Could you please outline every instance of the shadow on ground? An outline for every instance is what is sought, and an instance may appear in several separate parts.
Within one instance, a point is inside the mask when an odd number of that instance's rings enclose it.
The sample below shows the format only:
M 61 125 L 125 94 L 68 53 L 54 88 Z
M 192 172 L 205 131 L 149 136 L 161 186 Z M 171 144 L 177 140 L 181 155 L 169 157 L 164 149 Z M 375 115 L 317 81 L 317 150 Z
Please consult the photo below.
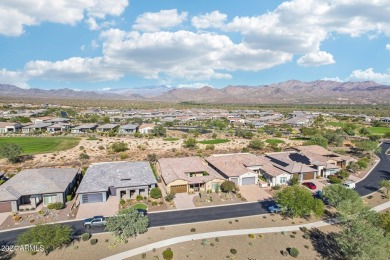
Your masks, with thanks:
M 337 243 L 335 239 L 336 235 L 337 234 L 333 232 L 329 233 L 325 233 L 321 231 L 318 229 L 312 229 L 309 233 L 311 241 L 315 250 L 321 255 L 322 259 L 326 259 L 339 260 L 345 259 L 341 253 Z

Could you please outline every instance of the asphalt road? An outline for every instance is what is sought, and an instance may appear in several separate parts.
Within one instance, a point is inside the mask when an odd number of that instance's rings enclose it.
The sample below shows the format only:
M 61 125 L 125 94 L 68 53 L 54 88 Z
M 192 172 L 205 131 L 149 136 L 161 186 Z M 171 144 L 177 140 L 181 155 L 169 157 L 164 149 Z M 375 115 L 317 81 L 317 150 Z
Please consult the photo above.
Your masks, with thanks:
M 153 213 L 148 214 L 151 227 L 154 227 L 197 222 L 231 218 L 255 215 L 267 213 L 268 206 L 273 205 L 272 201 L 265 201 L 260 203 L 246 203 L 234 205 L 215 207 L 193 209 L 178 211 L 172 211 Z M 356 190 L 362 197 L 379 189 L 378 183 L 380 179 L 390 179 L 390 155 L 386 155 L 386 151 L 390 148 L 390 141 L 382 143 L 382 152 L 376 155 L 381 159 L 378 164 L 367 177 L 356 185 Z M 6 244 L 12 244 L 15 242 L 18 235 L 27 229 L 20 229 L 0 233 L 0 246 Z M 72 226 L 76 233 L 77 234 L 81 234 L 87 231 L 83 226 L 83 221 L 77 220 L 78 221 L 66 222 L 66 224 Z M 104 228 L 95 227 L 89 230 L 88 231 L 92 233 L 97 233 L 104 232 Z
M 382 149 L 380 153 L 375 154 L 379 157 L 380 161 L 378 164 L 366 178 L 356 184 L 356 191 L 362 196 L 369 194 L 379 189 L 379 180 L 384 179 L 390 180 L 390 155 L 387 155 L 386 152 L 390 147 L 390 141 L 388 140 L 381 144 Z

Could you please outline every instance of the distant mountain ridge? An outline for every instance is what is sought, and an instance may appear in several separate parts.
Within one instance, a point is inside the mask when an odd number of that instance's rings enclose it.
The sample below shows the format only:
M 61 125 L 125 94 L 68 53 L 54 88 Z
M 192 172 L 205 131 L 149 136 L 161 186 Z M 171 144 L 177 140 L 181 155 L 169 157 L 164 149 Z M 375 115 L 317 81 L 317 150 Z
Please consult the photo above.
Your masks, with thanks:
M 27 98 L 75 99 L 80 100 L 106 100 L 110 99 L 123 100 L 142 100 L 149 101 L 182 102 L 227 103 L 262 103 L 267 104 L 286 103 L 322 104 L 329 103 L 334 104 L 341 103 L 370 104 L 374 103 L 381 104 L 390 104 L 390 86 L 379 84 L 372 81 L 356 82 L 338 82 L 334 81 L 320 80 L 309 82 L 304 82 L 296 80 L 291 80 L 268 85 L 252 86 L 229 86 L 219 89 L 206 86 L 199 88 L 173 88 L 163 85 L 132 88 L 114 89 L 103 91 L 77 91 L 69 89 L 54 89 L 50 90 L 36 89 L 22 89 L 12 85 L 8 85 L 0 84 L 0 97 Z

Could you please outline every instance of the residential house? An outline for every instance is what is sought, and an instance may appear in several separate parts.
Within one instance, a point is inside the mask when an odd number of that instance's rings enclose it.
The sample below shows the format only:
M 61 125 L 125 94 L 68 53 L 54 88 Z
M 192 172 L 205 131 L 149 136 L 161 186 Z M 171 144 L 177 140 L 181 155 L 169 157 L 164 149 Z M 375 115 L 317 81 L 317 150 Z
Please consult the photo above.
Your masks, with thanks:
M 266 154 L 265 158 L 269 160 L 272 165 L 273 166 L 289 174 L 290 178 L 289 179 L 293 177 L 297 177 L 299 181 L 303 181 L 312 180 L 317 177 L 317 170 L 310 165 L 310 161 L 305 162 L 297 161 L 297 158 L 295 157 L 296 153 L 284 152 L 279 152 L 277 153 L 272 153 Z
M 71 119 L 67 118 L 54 118 L 50 119 L 44 120 L 44 123 L 62 124 L 66 124 L 70 122 Z
M 152 132 L 155 126 L 154 124 L 141 124 L 139 127 L 139 133 L 143 134 L 147 134 Z
M 27 125 L 22 127 L 22 132 L 26 134 L 35 132 L 36 131 L 46 131 L 48 127 L 52 125 L 52 123 L 35 123 L 37 124 L 33 124 Z
M 51 117 L 38 117 L 36 118 L 31 118 L 31 122 L 34 124 L 46 123 L 50 123 L 51 122 L 46 122 L 46 121 L 51 119 Z
M 156 165 L 156 168 L 168 193 L 172 192 L 177 193 L 187 193 L 212 191 L 214 192 L 219 190 L 220 184 L 225 181 L 225 178 L 220 175 L 203 160 L 199 157 L 185 157 L 181 158 L 165 158 L 159 159 Z
M 31 169 L 23 170 L 0 186 L 0 212 L 17 212 L 21 208 L 35 208 L 42 203 L 45 206 L 57 202 L 66 203 L 66 197 L 71 191 L 80 176 L 80 170 L 76 168 L 37 168 L 35 169 Z
M 86 123 L 88 124 L 83 124 L 72 128 L 71 131 L 71 133 L 77 133 L 75 134 L 82 133 L 91 132 L 95 130 L 96 129 L 98 125 L 96 124 L 90 123 Z
M 290 150 L 294 150 L 299 152 L 302 153 L 306 153 L 308 152 L 314 154 L 320 155 L 329 159 L 330 160 L 335 161 L 337 166 L 341 168 L 345 168 L 346 167 L 353 162 L 356 162 L 356 159 L 346 155 L 342 155 L 332 152 L 321 146 L 317 145 L 311 145 L 307 146 L 298 146 L 290 148 Z M 331 161 L 329 162 L 332 163 Z
M 144 197 L 149 195 L 150 189 L 157 187 L 156 179 L 150 166 L 149 162 L 105 162 L 101 163 L 95 163 L 90 166 L 86 172 L 80 185 L 77 191 L 80 203 L 84 203 L 105 202 L 109 196 L 117 196 L 118 198 L 131 199 L 136 198 L 137 195 Z
M 58 132 L 65 132 L 70 129 L 71 125 L 67 123 L 57 123 L 47 127 L 47 132 L 53 133 Z
M 231 181 L 240 186 L 243 185 L 257 184 L 260 170 L 261 166 L 263 162 L 256 156 L 252 154 L 248 153 L 239 153 L 235 154 L 223 154 L 213 155 L 209 157 L 205 158 L 209 165 L 221 175 L 225 178 Z
M 126 124 L 128 125 L 123 125 L 119 127 L 118 132 L 118 134 L 132 134 L 136 133 L 139 127 L 139 125 L 133 124 Z
M 105 124 L 103 125 L 102 125 L 98 127 L 97 128 L 97 132 L 106 132 L 115 131 L 119 126 L 119 124 Z
M 6 133 L 15 132 L 13 133 L 20 131 L 22 129 L 22 125 L 20 123 L 4 122 L 0 122 L 0 133 Z

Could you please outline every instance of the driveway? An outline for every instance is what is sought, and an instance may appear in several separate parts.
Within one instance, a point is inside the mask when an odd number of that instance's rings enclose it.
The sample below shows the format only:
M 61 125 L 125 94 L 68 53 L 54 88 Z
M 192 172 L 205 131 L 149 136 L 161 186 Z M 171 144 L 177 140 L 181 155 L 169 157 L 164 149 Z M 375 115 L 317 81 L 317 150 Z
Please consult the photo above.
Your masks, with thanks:
M 268 194 L 264 188 L 260 188 L 259 186 L 254 184 L 255 185 L 244 185 L 239 187 L 241 195 L 249 202 L 255 202 L 260 201 L 271 198 L 272 197 L 269 193 Z
M 0 226 L 7 218 L 7 217 L 11 215 L 11 212 L 3 212 L 5 213 L 0 213 Z
M 112 216 L 116 214 L 119 208 L 119 197 L 117 196 L 110 196 L 107 200 L 106 202 L 102 202 L 90 203 L 80 204 L 76 218 L 78 219 L 82 219 L 89 218 L 93 216 L 97 216 L 101 215 L 106 216 Z
M 173 200 L 175 205 L 177 209 L 186 209 L 195 208 L 195 206 L 193 202 L 193 198 L 197 195 L 196 194 L 178 193 L 175 196 L 174 200 Z

